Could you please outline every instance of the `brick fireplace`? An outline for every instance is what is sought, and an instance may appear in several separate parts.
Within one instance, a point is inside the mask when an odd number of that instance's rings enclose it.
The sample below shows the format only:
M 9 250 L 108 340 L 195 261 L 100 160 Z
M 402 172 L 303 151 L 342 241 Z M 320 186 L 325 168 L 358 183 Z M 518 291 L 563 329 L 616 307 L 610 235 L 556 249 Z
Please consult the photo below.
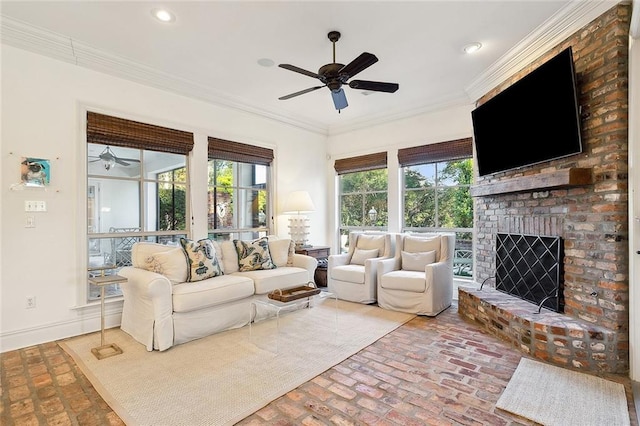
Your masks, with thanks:
M 478 178 L 472 190 L 475 212 L 475 285 L 459 289 L 459 312 L 464 318 L 482 323 L 487 329 L 505 339 L 524 352 L 559 365 L 594 371 L 625 373 L 629 368 L 628 176 L 628 36 L 631 8 L 629 4 L 618 4 L 481 99 L 481 104 L 569 45 L 573 48 L 581 114 L 584 153 L 538 165 Z M 498 233 L 558 236 L 564 243 L 564 314 L 544 310 L 536 315 L 537 306 L 494 290 L 496 237 Z M 483 291 L 477 290 L 486 279 Z

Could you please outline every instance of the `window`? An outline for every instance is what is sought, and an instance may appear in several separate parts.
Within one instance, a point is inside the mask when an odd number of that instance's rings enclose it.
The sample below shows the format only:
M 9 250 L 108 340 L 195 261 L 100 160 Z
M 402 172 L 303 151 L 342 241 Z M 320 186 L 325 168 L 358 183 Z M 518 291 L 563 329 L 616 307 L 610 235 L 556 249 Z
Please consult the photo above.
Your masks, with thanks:
M 473 228 L 473 202 L 470 192 L 473 174 L 471 138 L 399 150 L 398 157 L 402 167 L 403 185 L 403 231 L 432 232 L 444 231 L 456 233 L 456 244 L 454 258 L 454 274 L 461 277 L 471 277 L 473 273 L 472 236 Z
M 215 138 L 209 138 L 208 193 L 208 230 L 209 238 L 217 240 L 246 239 L 253 239 L 270 234 L 271 225 L 270 182 L 270 164 L 273 159 L 273 150 Z
M 180 236 L 188 236 L 188 180 L 187 153 L 192 149 L 192 134 L 89 112 L 87 118 L 87 209 L 88 271 L 93 275 L 117 273 L 120 268 L 131 265 L 131 248 L 136 241 L 147 241 L 178 245 Z M 101 290 L 97 287 L 87 284 L 87 301 L 98 300 Z M 105 289 L 106 297 L 121 296 L 120 285 L 115 284 Z M 172 148 L 165 145 L 172 141 L 177 145 Z
M 348 236 L 351 231 L 371 229 L 384 230 L 388 228 L 388 176 L 386 166 L 387 160 L 386 152 L 357 157 L 353 157 L 336 161 L 335 168 L 339 175 L 339 201 L 340 223 L 339 229 L 340 241 L 340 249 L 343 253 L 348 251 Z

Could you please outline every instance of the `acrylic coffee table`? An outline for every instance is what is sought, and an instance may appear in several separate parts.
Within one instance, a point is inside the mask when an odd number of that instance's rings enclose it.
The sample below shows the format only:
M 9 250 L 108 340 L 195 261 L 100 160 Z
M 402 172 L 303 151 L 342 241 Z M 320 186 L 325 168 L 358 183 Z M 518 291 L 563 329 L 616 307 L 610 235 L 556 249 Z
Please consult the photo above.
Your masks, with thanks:
M 338 299 L 335 294 L 327 291 L 322 291 L 318 294 L 287 302 L 283 302 L 269 298 L 263 299 L 256 299 L 251 302 L 249 316 L 249 337 L 252 341 L 253 335 L 252 325 L 256 318 L 258 309 L 263 308 L 266 312 L 275 313 L 276 321 L 275 352 L 277 355 L 279 348 L 280 326 L 280 313 L 289 312 L 303 308 L 311 309 L 317 303 L 330 298 L 334 299 L 334 330 L 337 334 L 337 323 Z

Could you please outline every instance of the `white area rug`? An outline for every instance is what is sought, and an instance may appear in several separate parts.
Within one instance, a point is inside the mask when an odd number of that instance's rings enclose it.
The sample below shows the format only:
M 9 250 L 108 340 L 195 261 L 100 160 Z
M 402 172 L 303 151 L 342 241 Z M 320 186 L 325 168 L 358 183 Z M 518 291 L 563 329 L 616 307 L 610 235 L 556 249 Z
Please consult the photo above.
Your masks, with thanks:
M 147 352 L 144 346 L 119 329 L 106 330 L 105 343 L 116 343 L 124 350 L 123 354 L 99 360 L 92 355 L 91 348 L 100 345 L 100 332 L 71 339 L 59 343 L 75 360 L 100 394 L 127 425 L 190 425 L 231 425 L 361 350 L 414 317 L 413 315 L 389 311 L 374 306 L 338 301 L 338 310 L 332 299 L 310 309 L 303 309 L 285 314 L 280 319 L 280 331 L 277 335 L 276 319 L 265 320 L 253 325 L 251 339 L 248 327 L 232 330 L 173 347 L 165 352 Z
M 588 426 L 621 426 L 630 425 L 630 421 L 624 387 L 622 384 L 590 375 L 546 364 L 526 358 L 522 358 L 508 385 L 495 406 L 546 426 L 567 426 L 571 425 Z

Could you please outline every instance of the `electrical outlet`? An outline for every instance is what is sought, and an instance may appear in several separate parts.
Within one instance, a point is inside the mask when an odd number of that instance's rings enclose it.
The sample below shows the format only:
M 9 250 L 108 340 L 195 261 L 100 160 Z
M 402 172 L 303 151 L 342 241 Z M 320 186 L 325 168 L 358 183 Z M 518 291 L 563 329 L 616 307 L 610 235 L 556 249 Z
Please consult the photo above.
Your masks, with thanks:
M 25 227 L 28 228 L 34 228 L 35 226 L 35 219 L 33 215 L 28 215 L 27 217 L 26 215 Z
M 36 297 L 34 296 L 27 296 L 26 299 L 26 309 L 31 309 L 36 307 Z

